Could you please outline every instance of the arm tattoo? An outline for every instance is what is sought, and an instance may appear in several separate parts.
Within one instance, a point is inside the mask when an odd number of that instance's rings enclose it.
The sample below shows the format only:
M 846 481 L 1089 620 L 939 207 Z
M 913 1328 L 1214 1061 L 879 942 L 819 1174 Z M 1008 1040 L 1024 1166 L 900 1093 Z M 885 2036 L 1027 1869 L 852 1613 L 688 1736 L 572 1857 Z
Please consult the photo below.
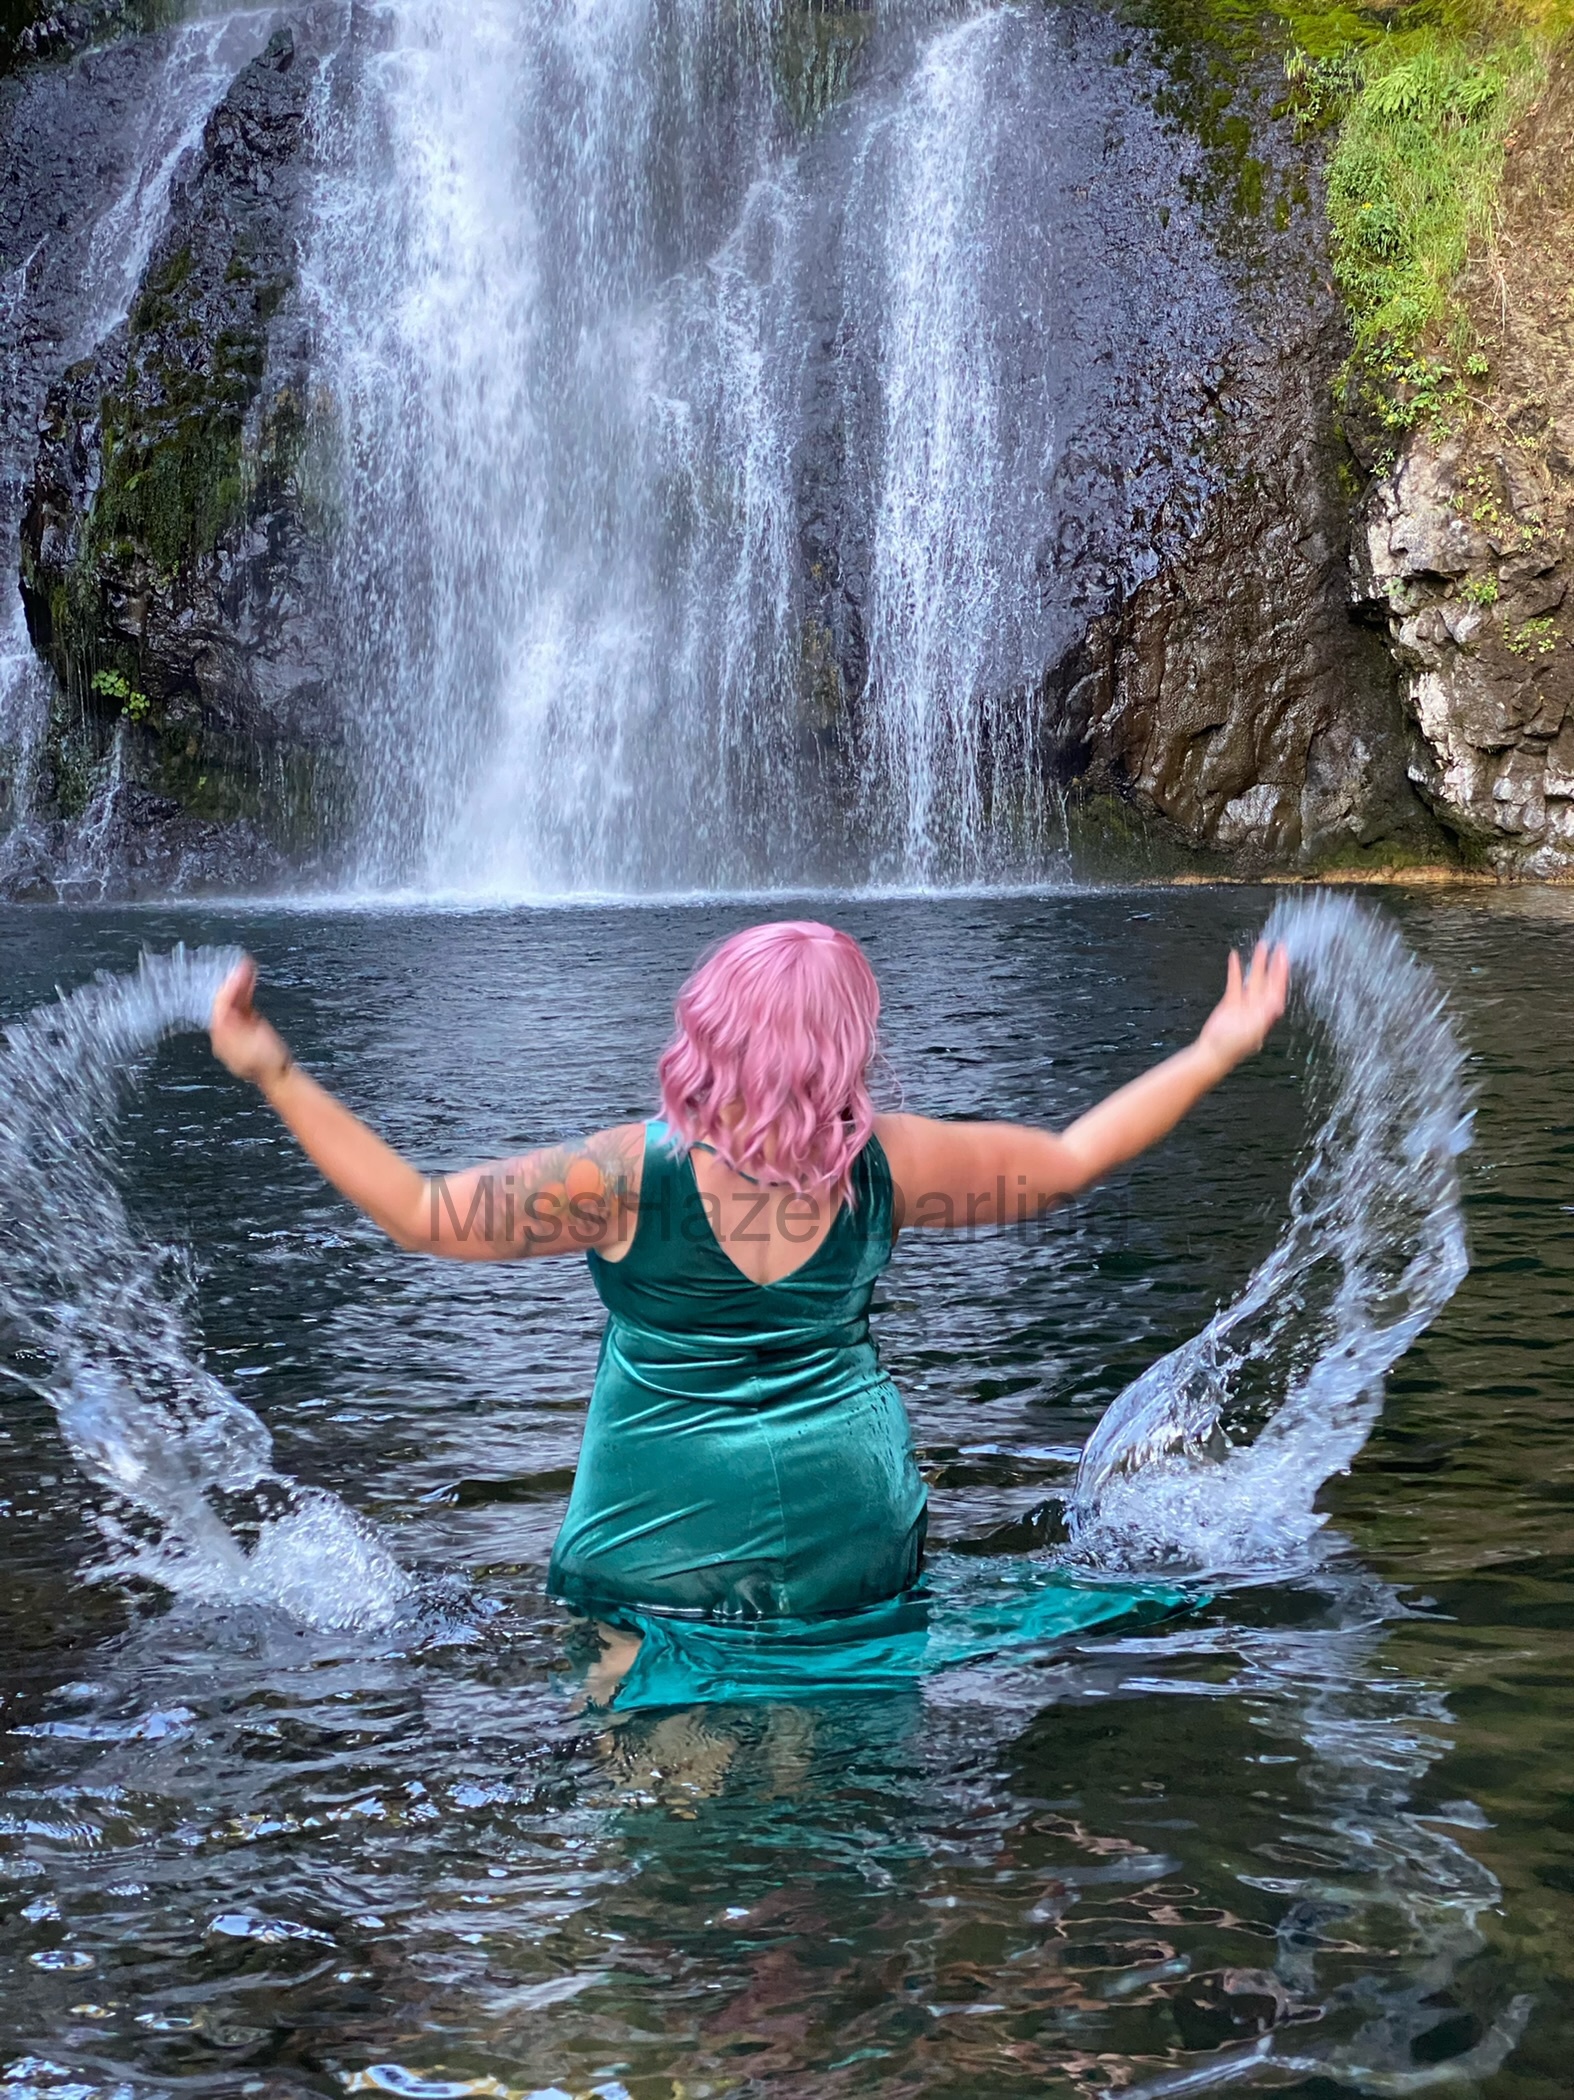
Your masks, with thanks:
M 605 1237 L 608 1224 L 619 1225 L 637 1206 L 637 1186 L 644 1145 L 643 1124 L 598 1131 L 581 1142 L 542 1147 L 512 1159 L 495 1162 L 459 1179 L 469 1190 L 457 1197 L 447 1175 L 429 1176 L 431 1234 L 434 1244 L 442 1238 L 445 1224 L 459 1243 L 475 1238 L 500 1254 L 586 1249 Z

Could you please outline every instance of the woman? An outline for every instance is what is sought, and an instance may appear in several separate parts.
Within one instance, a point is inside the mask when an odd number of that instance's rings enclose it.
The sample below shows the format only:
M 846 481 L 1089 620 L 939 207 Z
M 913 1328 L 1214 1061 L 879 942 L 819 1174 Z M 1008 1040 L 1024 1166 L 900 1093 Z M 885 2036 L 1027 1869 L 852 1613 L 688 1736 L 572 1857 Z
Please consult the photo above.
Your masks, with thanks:
M 919 1577 L 927 1510 L 903 1405 L 880 1366 L 867 1321 L 873 1288 L 902 1230 L 1024 1222 L 1152 1146 L 1265 1037 L 1286 1003 L 1288 955 L 1259 946 L 1248 971 L 1230 955 L 1225 993 L 1195 1042 L 1057 1133 L 1025 1126 L 874 1114 L 867 1088 L 881 1002 L 869 962 L 851 936 L 815 922 L 755 926 L 720 943 L 681 989 L 674 1036 L 659 1065 L 661 1117 L 447 1176 L 423 1176 L 297 1066 L 279 1035 L 254 1007 L 255 965 L 244 962 L 222 986 L 212 1010 L 212 1048 L 232 1073 L 257 1085 L 325 1176 L 403 1248 L 466 1261 L 585 1254 L 608 1317 L 571 1501 L 551 1559 L 550 1592 L 598 1623 L 606 1654 L 595 1689 L 609 1694 L 652 1625 L 671 1614 L 707 1621 L 822 1620 L 901 1596 Z

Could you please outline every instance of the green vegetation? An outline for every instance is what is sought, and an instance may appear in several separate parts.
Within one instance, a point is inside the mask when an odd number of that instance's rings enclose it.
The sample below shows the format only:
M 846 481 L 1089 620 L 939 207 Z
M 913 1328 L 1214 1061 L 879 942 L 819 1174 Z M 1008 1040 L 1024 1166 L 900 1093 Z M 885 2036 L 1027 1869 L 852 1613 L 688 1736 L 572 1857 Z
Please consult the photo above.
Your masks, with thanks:
M 1552 47 L 1574 32 L 1574 0 L 1202 0 L 1122 0 L 1123 13 L 1156 34 L 1177 87 L 1167 106 L 1218 159 L 1231 145 L 1246 57 L 1263 58 L 1277 41 L 1283 53 L 1285 107 L 1306 135 L 1333 131 L 1326 183 L 1335 275 L 1352 321 L 1355 343 L 1348 374 L 1353 401 L 1390 432 L 1457 412 L 1490 369 L 1456 290 L 1471 251 L 1491 237 L 1507 139 L 1545 81 Z M 1264 172 L 1237 141 L 1234 189 L 1236 210 L 1250 211 Z
M 1528 620 L 1515 629 L 1504 623 L 1504 643 L 1511 653 L 1525 658 L 1550 656 L 1555 652 L 1562 637 L 1553 618 L 1548 616 L 1543 618 Z
M 151 711 L 151 702 L 147 694 L 135 688 L 123 674 L 114 670 L 102 669 L 95 673 L 91 681 L 91 690 L 98 696 L 118 703 L 120 712 L 134 722 L 143 722 Z
M 1574 5 L 1492 0 L 1491 6 L 1421 0 L 1330 56 L 1297 45 L 1285 65 L 1293 99 L 1309 124 L 1336 117 L 1340 126 L 1328 170 L 1328 201 L 1336 274 L 1354 329 L 1353 376 L 1383 423 L 1398 429 L 1448 412 L 1489 369 L 1465 311 L 1453 295 L 1473 246 L 1490 237 L 1508 135 L 1544 82 L 1551 39 L 1574 25 Z

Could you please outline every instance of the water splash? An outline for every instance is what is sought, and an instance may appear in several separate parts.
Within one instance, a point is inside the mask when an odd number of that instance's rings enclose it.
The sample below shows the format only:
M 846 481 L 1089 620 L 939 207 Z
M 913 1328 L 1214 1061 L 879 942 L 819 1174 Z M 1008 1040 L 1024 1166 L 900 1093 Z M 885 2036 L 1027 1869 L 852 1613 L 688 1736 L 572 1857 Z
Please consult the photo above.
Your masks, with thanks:
M 413 1587 L 373 1530 L 328 1492 L 303 1489 L 273 1468 L 270 1436 L 262 1422 L 202 1366 L 190 1323 L 188 1282 L 177 1264 L 137 1235 L 120 1198 L 108 1150 L 116 1109 L 132 1068 L 170 1032 L 205 1028 L 215 992 L 241 951 L 177 948 L 167 956 L 144 956 L 134 975 L 101 978 L 10 1026 L 0 1058 L 0 1317 L 14 1351 L 8 1370 L 48 1398 L 77 1462 L 111 1499 L 99 1522 L 115 1551 L 104 1574 L 130 1574 L 200 1600 L 266 1603 L 321 1627 L 385 1624 Z
M 1468 1270 L 1456 1161 L 1471 1139 L 1461 1048 L 1438 984 L 1385 917 L 1346 898 L 1322 896 L 1279 905 L 1264 932 L 1290 949 L 1296 1003 L 1322 1030 L 1332 1061 L 1313 1075 L 1331 1081 L 1331 1100 L 1291 1194 L 1288 1229 L 1236 1299 L 1191 1340 L 1149 1368 L 1112 1404 L 1084 1450 L 1072 1498 L 1073 1560 L 1123 1568 L 1182 1567 L 1212 1576 L 1282 1574 L 1302 1563 L 1323 1520 L 1313 1505 L 1323 1482 L 1352 1463 L 1379 1416 L 1387 1371 L 1447 1303 Z

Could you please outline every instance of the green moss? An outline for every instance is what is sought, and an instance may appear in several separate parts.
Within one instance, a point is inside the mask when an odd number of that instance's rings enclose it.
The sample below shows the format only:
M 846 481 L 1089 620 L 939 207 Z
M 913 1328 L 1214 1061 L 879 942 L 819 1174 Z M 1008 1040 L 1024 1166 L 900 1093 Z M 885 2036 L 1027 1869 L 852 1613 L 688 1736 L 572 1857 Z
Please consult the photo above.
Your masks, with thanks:
M 1226 857 L 1197 850 L 1162 820 L 1150 821 L 1119 795 L 1105 791 L 1090 793 L 1074 782 L 1066 792 L 1062 812 L 1066 849 L 1079 873 L 1092 879 L 1130 879 L 1134 875 L 1163 879 L 1183 874 L 1205 876 L 1229 871 Z
M 1379 0 L 1357 7 L 1340 0 L 1124 0 L 1123 13 L 1155 33 L 1174 82 L 1168 107 L 1205 146 L 1217 171 L 1234 161 L 1232 201 L 1238 214 L 1251 208 L 1250 156 L 1233 146 L 1229 126 L 1245 59 L 1264 56 L 1277 41 L 1286 81 L 1285 107 L 1306 135 L 1333 130 L 1328 169 L 1328 210 L 1336 279 L 1352 320 L 1355 350 L 1347 376 L 1361 404 L 1391 430 L 1447 415 L 1467 403 L 1471 381 L 1486 377 L 1485 364 L 1454 290 L 1473 246 L 1489 233 L 1501 180 L 1506 138 L 1545 81 L 1549 52 L 1574 30 L 1574 0 Z M 1264 190 L 1277 222 L 1285 223 L 1284 203 Z
M 228 330 L 215 339 L 210 368 L 195 371 L 151 345 L 146 355 L 134 358 L 122 385 L 101 397 L 102 479 L 86 533 L 85 558 L 91 562 L 124 542 L 141 551 L 165 577 L 211 552 L 242 517 L 250 488 L 244 442 L 245 420 L 262 375 L 264 346 L 260 333 Z
M 58 694 L 52 703 L 44 741 L 45 766 L 54 781 L 53 805 L 60 815 L 70 821 L 80 817 L 87 809 L 104 776 L 103 753 L 87 719 L 63 694 Z
M 168 324 L 175 315 L 174 298 L 191 274 L 194 260 L 190 246 L 186 245 L 167 258 L 157 271 L 151 272 L 140 288 L 129 317 L 129 330 L 134 337 Z
M 809 131 L 852 87 L 876 16 L 868 0 L 837 5 L 837 0 L 788 0 L 773 16 L 770 53 L 777 90 L 798 131 Z
M 1411 871 L 1460 864 L 1458 851 L 1452 838 L 1446 832 L 1409 838 L 1384 838 L 1367 844 L 1349 836 L 1315 854 L 1306 871 L 1310 878 L 1369 877 L 1378 879 Z

